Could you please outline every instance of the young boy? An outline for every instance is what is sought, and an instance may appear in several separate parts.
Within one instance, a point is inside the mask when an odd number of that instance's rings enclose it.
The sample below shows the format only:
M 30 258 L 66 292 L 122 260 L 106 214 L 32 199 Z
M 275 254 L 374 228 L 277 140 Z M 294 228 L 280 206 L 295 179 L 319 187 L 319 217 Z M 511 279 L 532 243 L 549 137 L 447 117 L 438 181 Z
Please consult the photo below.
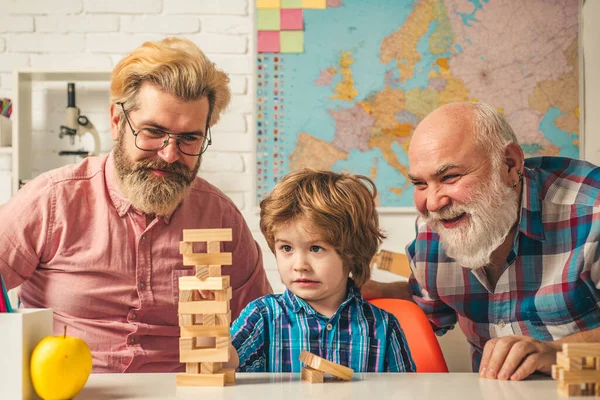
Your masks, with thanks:
M 286 175 L 269 196 L 261 202 L 261 230 L 276 258 L 281 279 L 287 289 L 283 294 L 265 296 L 250 303 L 242 312 L 231 328 L 233 348 L 231 364 L 241 372 L 301 372 L 301 364 L 298 359 L 301 351 L 306 350 L 331 361 L 350 367 L 356 372 L 400 372 L 416 370 L 404 335 L 395 317 L 363 300 L 358 288 L 370 278 L 370 263 L 384 236 L 379 229 L 377 212 L 375 207 L 376 187 L 368 177 L 302 169 Z M 372 192 L 365 184 L 371 185 Z

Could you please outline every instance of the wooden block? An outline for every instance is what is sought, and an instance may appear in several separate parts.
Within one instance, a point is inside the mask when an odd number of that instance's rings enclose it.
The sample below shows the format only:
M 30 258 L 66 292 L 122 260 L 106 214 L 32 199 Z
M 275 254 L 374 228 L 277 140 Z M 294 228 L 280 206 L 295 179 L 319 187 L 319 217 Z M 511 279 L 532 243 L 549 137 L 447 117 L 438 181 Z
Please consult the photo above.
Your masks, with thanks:
M 209 374 L 198 374 L 176 373 L 176 386 L 225 386 L 226 382 L 225 373 Z
M 225 313 L 229 311 L 229 301 L 221 301 L 203 300 L 205 301 L 183 302 L 178 302 L 178 314 L 221 314 Z
M 216 321 L 215 314 L 204 314 L 203 316 L 203 320 L 201 321 L 202 325 L 207 326 L 214 326 L 216 325 Z
M 217 337 L 216 340 L 215 347 L 219 349 L 226 348 L 228 348 L 231 342 L 231 340 L 230 336 L 226 336 L 228 337 Z
M 207 349 L 180 350 L 180 361 L 184 363 L 191 362 L 225 362 L 229 361 L 229 348 L 220 349 L 212 348 L 205 348 Z
M 235 384 L 235 369 L 231 368 L 225 368 L 221 369 L 221 372 L 225 374 L 225 380 L 227 385 L 230 385 Z
M 188 302 L 193 300 L 195 291 L 185 290 L 180 290 L 179 295 L 179 301 L 182 302 Z M 194 317 L 190 315 L 179 315 L 179 319 L 178 317 L 180 327 L 181 326 L 184 325 L 192 325 L 194 322 Z
M 200 364 L 198 363 L 186 363 L 186 373 L 191 374 L 196 374 L 200 373 Z
M 556 364 L 555 364 L 551 366 L 551 375 L 552 379 L 557 380 L 559 379 L 559 370 L 563 368 Z
M 179 286 L 180 290 L 223 290 L 230 287 L 230 276 L 214 277 L 209 277 L 202 281 L 193 276 L 183 276 L 179 278 Z
M 183 254 L 183 266 L 209 265 L 232 265 L 232 253 L 194 253 L 192 254 Z
M 597 358 L 593 357 L 586 357 L 581 359 L 583 364 L 582 369 L 599 369 L 598 366 Z
M 410 265 L 407 256 L 404 254 L 392 252 L 384 250 L 380 250 L 378 254 L 375 255 L 371 261 L 371 268 L 375 267 L 379 269 L 383 270 L 405 277 L 410 277 L 411 273 Z
M 221 265 L 209 265 L 209 276 L 212 277 L 218 277 L 222 276 L 222 274 Z
M 309 352 L 303 349 L 298 360 L 306 364 L 314 369 L 327 373 L 344 380 L 350 380 L 353 373 L 353 369 L 341 365 L 324 359 Z
M 192 337 L 180 337 L 179 343 L 180 351 L 183 350 L 190 350 L 194 349 L 194 338 Z
M 181 241 L 179 245 L 180 254 L 192 254 L 193 252 L 193 243 L 191 242 L 187 242 Z
M 574 358 L 575 357 L 600 357 L 600 343 L 563 343 L 563 352 L 566 357 Z
M 558 385 L 558 392 L 563 395 L 568 396 L 577 396 L 581 395 L 581 385 L 579 384 L 567 384 L 563 382 L 559 382 Z
M 215 299 L 217 301 L 228 301 L 232 299 L 232 289 L 230 286 L 229 288 L 222 290 L 218 291 L 214 291 Z
M 231 324 L 231 311 L 228 312 L 224 314 L 216 314 L 215 317 L 215 325 L 220 326 L 228 326 L 228 328 Z
M 202 266 L 196 266 L 195 269 L 195 277 L 198 279 L 203 280 L 209 277 L 209 267 L 205 265 L 200 265 Z
M 600 371 L 594 370 L 567 371 L 561 368 L 558 372 L 558 377 L 561 382 L 568 384 L 595 383 L 600 383 Z
M 179 301 L 181 302 L 185 302 L 192 301 L 193 299 L 193 295 L 194 291 L 188 290 L 180 290 L 179 295 Z
M 183 229 L 183 241 L 190 242 L 206 242 L 215 241 L 219 242 L 226 241 L 232 241 L 232 228 L 224 228 L 220 229 Z
M 230 334 L 229 327 L 225 326 L 196 325 L 189 325 L 185 326 L 180 326 L 180 333 L 181 337 L 194 337 L 198 336 L 209 337 L 225 337 L 229 338 Z
M 323 383 L 324 377 L 324 373 L 308 366 L 303 366 L 301 370 L 301 379 L 306 382 L 311 383 Z
M 201 369 L 201 373 L 206 374 L 212 374 L 221 372 L 222 363 L 218 362 L 202 362 L 204 363 L 200 363 Z
M 207 243 L 207 253 L 220 253 L 221 251 L 221 245 L 220 241 L 210 241 L 208 242 Z
M 566 357 L 563 352 L 557 352 L 557 364 L 565 370 L 570 371 L 582 370 L 583 363 L 583 359 L 581 358 Z

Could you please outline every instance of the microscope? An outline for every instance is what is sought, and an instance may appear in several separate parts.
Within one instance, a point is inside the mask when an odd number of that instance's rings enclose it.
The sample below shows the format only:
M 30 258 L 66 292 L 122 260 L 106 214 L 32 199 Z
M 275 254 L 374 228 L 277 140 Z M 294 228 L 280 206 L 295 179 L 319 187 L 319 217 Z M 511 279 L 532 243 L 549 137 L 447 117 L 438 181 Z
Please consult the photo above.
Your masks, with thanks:
M 86 116 L 81 115 L 79 108 L 76 107 L 75 102 L 75 83 L 68 83 L 67 99 L 68 103 L 66 110 L 66 125 L 60 125 L 60 131 L 59 138 L 63 138 L 65 135 L 69 136 L 71 145 L 74 144 L 75 135 L 80 137 L 86 133 L 92 134 L 94 139 L 94 149 L 91 154 L 87 151 L 83 150 L 69 151 L 61 151 L 57 154 L 61 155 L 78 155 L 84 158 L 90 155 L 95 156 L 99 155 L 100 145 L 100 140 L 99 135 L 93 124 L 89 120 Z

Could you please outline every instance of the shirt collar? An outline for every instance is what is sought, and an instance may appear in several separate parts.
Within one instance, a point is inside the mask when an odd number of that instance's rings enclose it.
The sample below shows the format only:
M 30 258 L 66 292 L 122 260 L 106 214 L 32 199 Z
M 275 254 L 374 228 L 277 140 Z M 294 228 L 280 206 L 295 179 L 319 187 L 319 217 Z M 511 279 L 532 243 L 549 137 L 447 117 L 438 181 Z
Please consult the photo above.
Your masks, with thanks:
M 287 305 L 296 313 L 303 309 L 306 314 L 311 315 L 318 314 L 313 307 L 308 304 L 305 300 L 299 297 L 292 292 L 287 288 L 283 295 L 283 296 Z M 356 286 L 351 278 L 348 278 L 347 289 L 347 295 L 345 300 L 340 306 L 336 312 L 336 313 L 345 306 L 345 305 L 354 300 L 358 302 L 363 302 L 363 300 L 360 291 Z
M 523 173 L 521 208 L 519 226 L 519 230 L 528 237 L 535 240 L 545 240 L 545 235 L 542 220 L 542 202 L 539 195 L 539 191 L 536 180 L 534 176 L 534 172 L 525 166 Z
M 105 166 L 105 175 L 109 196 L 119 216 L 124 217 L 129 211 L 131 209 L 141 214 L 144 214 L 135 208 L 123 193 L 120 187 L 114 160 L 114 148 L 108 155 Z M 162 216 L 161 218 L 165 224 L 168 224 L 173 214 L 180 206 L 180 204 L 170 215 Z

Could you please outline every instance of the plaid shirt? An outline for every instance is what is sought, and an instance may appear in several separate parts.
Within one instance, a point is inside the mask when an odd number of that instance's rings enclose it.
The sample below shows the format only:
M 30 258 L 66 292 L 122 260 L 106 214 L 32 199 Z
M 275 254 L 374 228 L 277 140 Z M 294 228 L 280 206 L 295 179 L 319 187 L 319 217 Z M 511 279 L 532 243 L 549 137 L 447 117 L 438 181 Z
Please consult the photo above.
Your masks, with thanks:
M 600 247 L 600 168 L 583 161 L 557 157 L 528 158 L 525 163 L 521 213 L 518 233 L 495 288 L 491 288 L 483 269 L 473 270 L 464 268 L 446 255 L 437 234 L 417 218 L 417 238 L 406 247 L 413 273 L 410 279 L 410 286 L 414 299 L 426 313 L 438 334 L 443 334 L 458 321 L 471 346 L 473 369 L 478 370 L 483 347 L 489 339 L 513 334 L 526 335 L 540 340 L 549 341 L 600 326 Z
M 360 292 L 349 278 L 348 289 L 348 296 L 331 318 L 325 317 L 317 312 L 305 301 L 287 290 L 282 294 L 265 296 L 250 303 L 242 312 L 231 328 L 232 342 L 238 353 L 240 360 L 239 372 L 301 372 L 299 357 L 302 350 L 306 350 L 328 360 L 350 367 L 356 372 L 410 372 L 416 370 L 403 332 L 396 317 L 376 307 L 362 299 Z

